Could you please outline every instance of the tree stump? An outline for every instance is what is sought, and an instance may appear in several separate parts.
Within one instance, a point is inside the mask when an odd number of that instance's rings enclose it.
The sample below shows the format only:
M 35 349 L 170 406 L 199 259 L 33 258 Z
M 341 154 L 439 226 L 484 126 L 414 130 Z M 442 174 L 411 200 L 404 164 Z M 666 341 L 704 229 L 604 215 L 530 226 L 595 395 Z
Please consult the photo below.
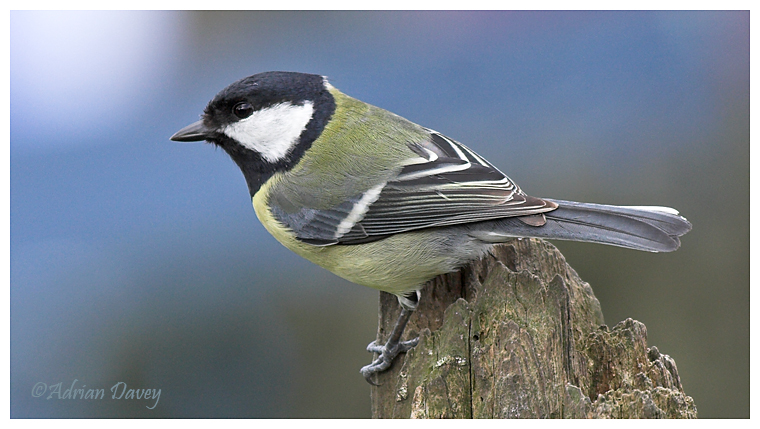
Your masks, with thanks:
M 697 411 L 692 399 L 685 394 L 673 359 L 646 344 L 646 326 L 629 318 L 610 329 L 604 325 L 600 305 L 589 285 L 581 280 L 554 245 L 535 239 L 516 239 L 508 243 L 495 247 L 491 255 L 473 263 L 458 272 L 438 277 L 424 287 L 419 307 L 408 324 L 405 339 L 420 335 L 420 344 L 405 355 L 399 356 L 388 371 L 377 376 L 378 385 L 371 388 L 373 418 L 696 418 Z M 378 341 L 386 341 L 400 310 L 396 297 L 381 292 L 379 315 Z

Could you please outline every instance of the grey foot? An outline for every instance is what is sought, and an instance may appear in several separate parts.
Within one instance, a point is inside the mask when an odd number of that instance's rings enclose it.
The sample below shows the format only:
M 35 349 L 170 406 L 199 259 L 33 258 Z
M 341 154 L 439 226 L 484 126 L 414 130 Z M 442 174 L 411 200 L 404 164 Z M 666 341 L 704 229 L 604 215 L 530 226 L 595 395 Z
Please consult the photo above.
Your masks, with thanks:
M 371 380 L 372 375 L 385 371 L 390 367 L 393 360 L 398 354 L 405 352 L 415 347 L 419 341 L 419 337 L 411 340 L 390 344 L 391 340 L 384 346 L 377 345 L 375 340 L 367 346 L 367 351 L 374 353 L 379 353 L 379 357 L 370 364 L 363 367 L 360 371 L 366 380 L 373 385 L 378 385 Z

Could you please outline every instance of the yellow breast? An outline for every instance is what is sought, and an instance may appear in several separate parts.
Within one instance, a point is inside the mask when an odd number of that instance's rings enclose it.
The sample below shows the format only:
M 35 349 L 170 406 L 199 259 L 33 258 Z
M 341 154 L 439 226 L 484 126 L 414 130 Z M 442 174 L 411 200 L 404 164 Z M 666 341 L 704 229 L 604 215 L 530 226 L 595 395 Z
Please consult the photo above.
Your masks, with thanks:
M 313 246 L 299 241 L 291 230 L 274 218 L 267 204 L 268 193 L 272 186 L 282 178 L 278 173 L 263 186 L 253 197 L 253 206 L 259 220 L 271 235 L 287 248 L 308 260 L 351 282 L 395 294 L 400 294 L 417 289 L 427 281 L 439 274 L 451 271 L 452 267 L 438 255 L 431 254 L 432 250 L 421 244 L 426 241 L 425 232 L 418 232 L 395 235 L 379 241 L 356 245 Z

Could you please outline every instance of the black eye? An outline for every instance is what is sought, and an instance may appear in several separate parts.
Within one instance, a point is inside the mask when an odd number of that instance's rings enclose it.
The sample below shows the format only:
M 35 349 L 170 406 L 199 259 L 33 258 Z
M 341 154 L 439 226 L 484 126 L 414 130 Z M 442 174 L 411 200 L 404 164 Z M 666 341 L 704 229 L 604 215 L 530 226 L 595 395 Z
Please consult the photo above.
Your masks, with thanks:
M 239 119 L 243 119 L 248 117 L 252 115 L 253 111 L 253 107 L 250 103 L 246 102 L 240 102 L 233 107 L 233 112 Z

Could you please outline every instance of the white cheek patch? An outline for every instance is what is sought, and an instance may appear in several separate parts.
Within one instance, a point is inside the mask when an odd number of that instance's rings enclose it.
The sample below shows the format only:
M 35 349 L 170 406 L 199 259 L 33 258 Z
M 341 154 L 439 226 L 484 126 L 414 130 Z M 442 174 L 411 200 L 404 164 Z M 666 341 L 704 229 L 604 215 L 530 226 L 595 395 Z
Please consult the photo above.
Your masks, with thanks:
M 275 162 L 282 159 L 298 142 L 299 137 L 311 119 L 314 110 L 313 103 L 308 101 L 301 105 L 295 105 L 288 103 L 281 103 L 255 112 L 249 117 L 224 127 L 223 132 L 229 137 L 235 140 L 243 146 L 260 154 L 266 161 Z

